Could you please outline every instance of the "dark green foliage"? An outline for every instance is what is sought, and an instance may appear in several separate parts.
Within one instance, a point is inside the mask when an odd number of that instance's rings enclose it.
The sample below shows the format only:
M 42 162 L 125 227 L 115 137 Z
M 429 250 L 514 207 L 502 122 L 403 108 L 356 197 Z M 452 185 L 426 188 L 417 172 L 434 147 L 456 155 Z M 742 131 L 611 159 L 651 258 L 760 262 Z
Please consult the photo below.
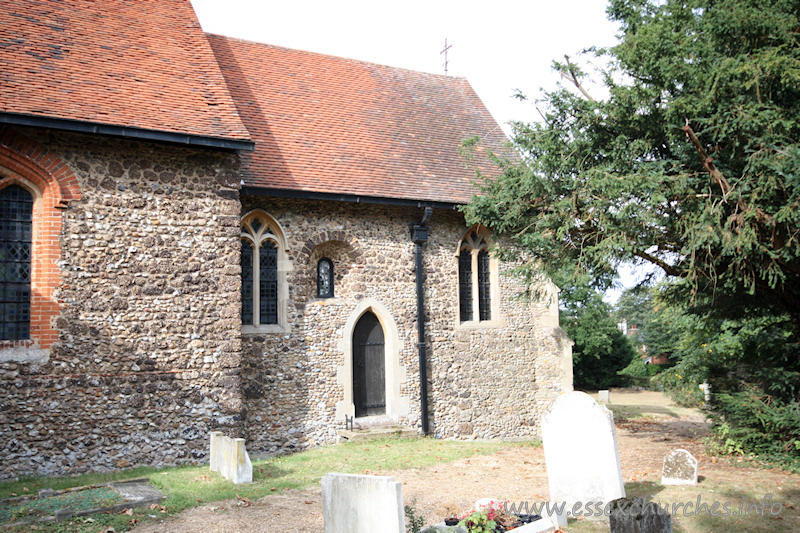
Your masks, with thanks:
M 747 391 L 731 394 L 720 394 L 715 397 L 715 438 L 720 451 L 724 453 L 753 453 L 783 465 L 796 472 L 800 471 L 800 400 L 786 401 L 765 396 L 757 391 Z
M 675 346 L 676 331 L 682 318 L 680 312 L 663 301 L 659 287 L 639 286 L 624 291 L 615 306 L 614 317 L 619 322 L 626 320 L 629 328 L 635 325 L 638 333 L 630 337 L 631 342 L 639 349 L 652 356 L 663 355 L 671 356 Z M 651 375 L 658 372 L 651 370 Z
M 530 277 L 544 272 L 573 299 L 589 286 L 602 290 L 610 285 L 621 262 L 650 262 L 673 280 L 659 292 L 655 321 L 662 328 L 645 333 L 654 353 L 669 350 L 677 366 L 659 375 L 662 383 L 689 403 L 703 401 L 697 385 L 708 379 L 719 396 L 713 405 L 718 429 L 736 450 L 797 458 L 796 443 L 800 325 L 800 1 L 788 0 L 611 0 L 608 14 L 621 25 L 620 42 L 610 49 L 594 51 L 608 61 L 608 67 L 596 81 L 604 84 L 608 97 L 594 99 L 584 88 L 585 74 L 569 59 L 554 65 L 573 86 L 545 94 L 540 104 L 544 123 L 514 125 L 512 142 L 522 156 L 517 160 L 498 160 L 501 176 L 483 181 L 484 193 L 465 209 L 469 223 L 478 222 L 511 236 L 533 258 L 525 266 Z
M 658 374 L 663 369 L 662 365 L 648 364 L 640 357 L 635 357 L 626 367 L 619 372 L 620 375 L 633 378 L 631 384 L 639 386 L 650 386 L 650 378 Z
M 714 313 L 696 314 L 703 306 L 684 311 L 675 330 L 675 356 L 677 364 L 656 378 L 684 405 L 701 405 L 703 395 L 697 386 L 704 381 L 710 382 L 713 391 L 710 413 L 713 421 L 716 444 L 720 452 L 756 454 L 800 469 L 800 360 L 797 356 L 794 327 L 788 315 L 755 315 L 760 307 L 751 307 L 744 299 L 735 318 L 721 318 Z
M 425 525 L 424 517 L 417 514 L 416 507 L 417 503 L 415 499 L 411 503 L 404 506 L 404 510 L 406 521 L 406 529 L 407 533 L 420 533 Z
M 514 124 L 513 143 L 522 155 L 522 161 L 500 161 L 502 176 L 484 183 L 486 193 L 467 208 L 468 218 L 514 236 L 540 263 L 559 286 L 566 289 L 577 283 L 589 283 L 604 289 L 614 277 L 619 261 L 647 261 L 660 267 L 669 275 L 685 278 L 688 295 L 725 289 L 767 295 L 774 306 L 800 317 L 800 240 L 797 235 L 800 218 L 800 27 L 800 4 L 794 0 L 765 2 L 758 0 L 685 1 L 612 0 L 608 14 L 622 25 L 622 39 L 616 47 L 598 52 L 611 62 L 602 79 L 610 96 L 603 100 L 586 98 L 581 92 L 564 88 L 545 95 L 541 103 L 545 124 Z M 713 176 L 682 128 L 688 122 L 722 176 Z M 578 68 L 568 62 L 555 66 L 579 84 L 583 78 Z
M 610 315 L 610 307 L 602 301 L 599 294 L 594 293 L 583 301 L 569 306 L 570 310 L 562 314 L 561 321 L 562 326 L 574 341 L 573 352 L 574 387 L 581 389 L 606 389 L 611 387 L 624 385 L 628 382 L 625 377 L 619 375 L 619 371 L 629 365 L 636 355 L 635 351 L 629 341 L 617 327 Z

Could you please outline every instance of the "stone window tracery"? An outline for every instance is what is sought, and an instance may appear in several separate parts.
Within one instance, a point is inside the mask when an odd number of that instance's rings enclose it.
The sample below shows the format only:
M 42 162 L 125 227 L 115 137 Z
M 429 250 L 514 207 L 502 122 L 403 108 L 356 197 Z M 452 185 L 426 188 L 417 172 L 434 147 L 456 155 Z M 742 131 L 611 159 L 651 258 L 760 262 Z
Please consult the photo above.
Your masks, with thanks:
M 241 255 L 242 283 L 241 287 L 242 307 L 242 321 L 244 331 L 283 331 L 288 327 L 285 315 L 286 288 L 286 248 L 283 233 L 275 220 L 263 211 L 257 210 L 246 215 L 242 221 L 241 244 Z
M 498 276 L 498 262 L 491 257 L 489 250 L 489 230 L 477 224 L 467 231 L 459 244 L 458 254 L 459 320 L 462 325 L 474 325 L 493 324 L 497 323 L 499 311 Z

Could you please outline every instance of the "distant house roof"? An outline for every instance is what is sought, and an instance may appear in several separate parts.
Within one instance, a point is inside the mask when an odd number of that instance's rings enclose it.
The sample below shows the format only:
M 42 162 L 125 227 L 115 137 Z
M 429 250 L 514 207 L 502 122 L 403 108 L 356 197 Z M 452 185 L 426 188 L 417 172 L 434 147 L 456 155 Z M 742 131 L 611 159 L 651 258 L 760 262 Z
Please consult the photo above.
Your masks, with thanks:
M 255 151 L 241 154 L 244 186 L 311 193 L 328 193 L 466 204 L 477 191 L 472 184 L 476 166 L 486 174 L 497 173 L 486 157 L 486 146 L 499 153 L 506 138 L 498 125 L 465 79 L 423 73 L 320 54 L 294 50 L 214 35 L 207 35 L 240 114 L 255 143 Z M 483 141 L 470 162 L 459 153 L 460 141 L 476 135 Z
M 241 122 L 210 48 L 188 0 L 153 1 L 87 0 L 3 0 L 0 12 L 0 122 L 6 122 L 78 129 L 100 124 L 90 131 L 146 137 L 149 133 L 156 132 L 155 138 L 215 145 L 208 140 L 220 140 L 225 147 L 249 147 L 249 134 Z

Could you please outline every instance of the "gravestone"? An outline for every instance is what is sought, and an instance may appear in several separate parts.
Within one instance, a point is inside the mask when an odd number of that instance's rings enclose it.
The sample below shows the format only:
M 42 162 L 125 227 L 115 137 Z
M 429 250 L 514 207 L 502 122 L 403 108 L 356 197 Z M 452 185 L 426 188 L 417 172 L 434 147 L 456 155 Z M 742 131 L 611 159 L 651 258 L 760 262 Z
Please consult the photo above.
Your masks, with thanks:
M 671 517 L 667 510 L 660 507 L 654 502 L 645 503 L 644 498 L 634 498 L 633 500 L 622 498 L 612 502 L 610 513 L 610 533 L 672 533 Z
M 698 461 L 691 453 L 683 449 L 678 449 L 671 452 L 664 458 L 661 485 L 696 485 L 698 482 Z
M 210 470 L 218 473 L 235 484 L 247 483 L 252 482 L 252 464 L 245 446 L 245 439 L 234 439 L 224 435 L 218 430 L 210 433 Z
M 566 502 L 566 509 L 571 512 L 581 502 L 580 514 L 586 514 L 588 502 L 607 504 L 625 495 L 612 412 L 582 392 L 575 391 L 563 394 L 557 398 L 543 418 L 541 431 L 550 492 L 550 501 L 555 503 Z
M 406 533 L 401 484 L 392 477 L 329 473 L 322 478 L 324 533 Z
M 608 390 L 599 390 L 598 393 L 598 401 L 602 403 L 610 403 L 610 391 Z

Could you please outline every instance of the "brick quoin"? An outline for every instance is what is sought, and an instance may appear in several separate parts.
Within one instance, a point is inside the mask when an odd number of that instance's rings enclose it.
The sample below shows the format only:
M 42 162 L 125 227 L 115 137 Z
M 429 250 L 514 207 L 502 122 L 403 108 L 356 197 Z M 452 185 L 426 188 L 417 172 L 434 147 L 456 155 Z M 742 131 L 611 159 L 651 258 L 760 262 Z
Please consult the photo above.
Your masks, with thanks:
M 13 184 L 19 185 L 32 193 L 35 198 L 33 216 L 34 223 L 31 292 L 30 340 L 20 341 L 0 341 L 0 349 L 18 346 L 26 347 L 35 346 L 47 350 L 58 338 L 58 333 L 54 326 L 55 320 L 60 312 L 60 305 L 53 295 L 60 282 L 60 272 L 56 262 L 60 255 L 59 239 L 62 226 L 61 210 L 67 207 L 71 201 L 80 199 L 81 195 L 77 178 L 65 162 L 57 155 L 10 128 L 0 128 L 0 190 Z

